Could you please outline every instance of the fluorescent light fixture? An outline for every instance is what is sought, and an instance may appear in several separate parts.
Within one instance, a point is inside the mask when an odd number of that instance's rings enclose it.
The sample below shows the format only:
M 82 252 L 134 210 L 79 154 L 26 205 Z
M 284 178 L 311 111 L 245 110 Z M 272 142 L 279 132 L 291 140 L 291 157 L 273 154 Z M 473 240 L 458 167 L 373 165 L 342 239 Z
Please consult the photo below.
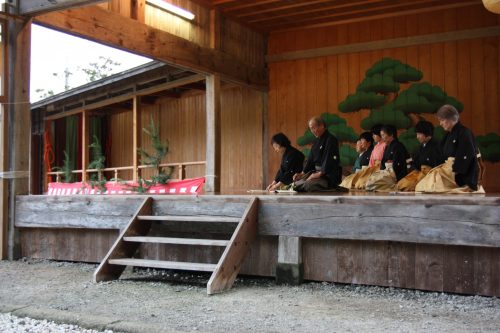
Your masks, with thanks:
M 146 0 L 146 2 L 150 4 L 165 10 L 169 12 L 182 17 L 188 20 L 193 20 L 195 16 L 194 14 L 184 9 L 178 7 L 167 2 L 163 0 Z

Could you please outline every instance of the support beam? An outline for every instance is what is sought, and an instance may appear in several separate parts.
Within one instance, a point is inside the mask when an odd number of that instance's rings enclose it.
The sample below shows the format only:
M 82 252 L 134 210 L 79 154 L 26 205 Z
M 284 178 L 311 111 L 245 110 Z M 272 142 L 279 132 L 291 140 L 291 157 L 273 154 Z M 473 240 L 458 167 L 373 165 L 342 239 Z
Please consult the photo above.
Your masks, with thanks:
M 127 51 L 156 59 L 174 65 L 205 74 L 216 74 L 226 81 L 241 84 L 262 90 L 267 90 L 268 83 L 266 70 L 264 66 L 259 67 L 249 66 L 233 56 L 219 50 L 204 47 L 177 36 L 141 23 L 133 19 L 127 18 L 119 14 L 95 6 L 77 9 L 51 13 L 36 17 L 36 23 Z
M 8 180 L 8 203 L 3 208 L 3 216 L 8 216 L 8 249 L 7 257 L 11 260 L 20 257 L 19 236 L 14 226 L 15 216 L 15 203 L 16 195 L 29 193 L 29 166 L 31 122 L 29 97 L 30 75 L 31 22 L 11 19 L 7 25 L 7 57 L 9 61 L 7 85 L 8 94 L 7 99 L 8 105 L 3 109 L 6 111 L 4 127 L 6 141 L 4 155 L 8 169 L 14 176 Z
M 276 283 L 284 283 L 294 285 L 302 283 L 304 274 L 302 258 L 302 252 L 301 237 L 283 236 L 279 236 L 278 255 L 278 262 L 276 268 Z
M 82 138 L 81 142 L 82 146 L 81 145 L 82 155 L 82 164 L 81 168 L 82 172 L 82 177 L 81 181 L 86 183 L 88 176 L 86 170 L 89 163 L 89 146 L 90 142 L 89 137 L 90 128 L 88 111 L 84 110 L 82 114 Z
M 5 47 L 6 25 L 3 21 L 0 21 L 1 28 L 0 57 L 0 172 L 8 171 L 7 150 L 7 143 L 6 136 L 7 132 L 6 121 L 7 120 L 6 113 L 7 109 L 4 105 L 7 101 L 8 91 L 6 85 L 6 76 L 8 76 L 6 51 Z M 8 180 L 1 176 L 0 181 L 0 260 L 7 258 L 8 213 L 8 191 Z
M 207 144 L 206 149 L 206 177 L 205 192 L 220 192 L 221 160 L 221 126 L 220 121 L 221 117 L 220 86 L 220 77 L 217 75 L 208 75 L 206 81 L 206 135 Z
M 54 11 L 71 8 L 72 7 L 83 6 L 105 2 L 107 0 L 19 0 L 19 6 L 18 15 L 27 15 L 31 16 L 38 15 L 49 12 Z
M 138 167 L 139 165 L 139 155 L 137 150 L 141 145 L 141 117 L 140 107 L 141 101 L 139 96 L 134 96 L 133 101 L 133 111 L 132 109 L 133 117 L 132 122 L 133 126 L 132 130 L 133 140 L 132 150 L 133 162 L 133 168 L 132 172 L 133 172 L 132 178 L 133 182 L 137 182 L 139 178 L 140 174 L 139 173 L 140 171 Z

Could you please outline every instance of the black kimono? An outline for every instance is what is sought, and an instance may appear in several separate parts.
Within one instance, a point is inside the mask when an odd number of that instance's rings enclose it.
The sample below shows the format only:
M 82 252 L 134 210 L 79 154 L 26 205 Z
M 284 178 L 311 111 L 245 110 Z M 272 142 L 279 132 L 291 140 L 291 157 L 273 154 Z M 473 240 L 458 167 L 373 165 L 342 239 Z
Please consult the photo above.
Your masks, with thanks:
M 450 132 L 447 132 L 442 142 L 442 147 L 444 159 L 451 157 L 455 158 L 453 165 L 453 171 L 455 174 L 455 181 L 459 187 L 467 185 L 473 190 L 477 190 L 477 185 L 479 173 L 479 169 L 477 157 L 477 150 L 474 137 L 471 131 L 459 122 L 457 122 Z
M 393 167 L 396 177 L 398 181 L 407 175 L 408 171 L 406 161 L 409 155 L 404 145 L 395 138 L 391 143 L 386 146 L 383 157 L 380 167 L 381 171 L 385 169 L 385 163 L 392 160 Z
M 305 158 L 302 152 L 291 146 L 289 146 L 285 151 L 282 157 L 281 162 L 280 168 L 277 173 L 275 177 L 275 182 L 281 182 L 286 185 L 288 185 L 293 182 L 293 175 L 302 171 L 304 159 Z
M 309 154 L 306 165 L 303 171 L 305 173 L 312 171 L 321 171 L 323 175 L 328 181 L 328 186 L 333 187 L 339 184 L 341 180 L 341 173 L 339 151 L 339 146 L 337 138 L 327 131 L 326 129 L 322 136 L 318 138 L 314 141 Z
M 420 171 L 423 164 L 432 168 L 439 165 L 443 163 L 444 161 L 442 150 L 440 145 L 432 139 L 425 144 L 421 145 L 418 152 L 414 155 L 412 166 L 416 169 Z

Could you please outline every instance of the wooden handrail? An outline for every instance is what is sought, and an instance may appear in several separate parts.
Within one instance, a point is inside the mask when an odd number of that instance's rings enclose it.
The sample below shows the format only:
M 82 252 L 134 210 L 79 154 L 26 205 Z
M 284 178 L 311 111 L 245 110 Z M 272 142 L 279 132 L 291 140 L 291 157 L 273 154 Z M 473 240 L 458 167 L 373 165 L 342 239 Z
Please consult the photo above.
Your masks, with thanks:
M 207 161 L 194 161 L 190 162 L 170 163 L 159 164 L 160 167 L 178 167 L 178 179 L 180 180 L 184 179 L 185 175 L 185 167 L 188 166 L 201 165 L 205 165 Z M 114 171 L 115 175 L 114 177 L 116 181 L 118 177 L 118 171 L 133 170 L 133 166 L 123 166 L 121 167 L 114 167 L 104 168 L 100 171 L 104 172 Z M 45 173 L 48 175 L 56 175 L 56 182 L 60 182 L 60 175 L 65 173 L 61 171 L 53 171 Z M 153 165 L 139 165 L 138 168 L 139 169 L 155 168 Z M 72 170 L 72 174 L 82 174 L 84 170 L 78 169 L 80 170 Z M 98 169 L 86 169 L 84 173 L 98 172 Z

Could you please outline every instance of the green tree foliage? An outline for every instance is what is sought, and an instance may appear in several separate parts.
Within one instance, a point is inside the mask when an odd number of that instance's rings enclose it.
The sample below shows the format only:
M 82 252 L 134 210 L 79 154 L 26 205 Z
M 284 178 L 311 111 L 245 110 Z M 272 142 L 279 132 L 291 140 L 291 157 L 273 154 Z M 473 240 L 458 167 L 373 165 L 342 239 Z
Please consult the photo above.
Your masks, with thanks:
M 149 152 L 142 148 L 138 148 L 138 152 L 141 154 L 142 158 L 141 163 L 154 166 L 156 173 L 152 178 L 153 184 L 166 184 L 171 177 L 172 172 L 172 168 L 167 169 L 160 166 L 162 160 L 165 158 L 169 151 L 168 142 L 164 143 L 161 141 L 160 136 L 159 126 L 156 125 L 153 118 L 151 118 L 149 128 L 143 128 L 143 131 L 151 138 L 151 142 L 153 150 L 153 153 L 149 153 Z
M 73 182 L 73 174 L 72 161 L 70 158 L 69 154 L 65 151 L 63 151 L 64 157 L 63 163 L 62 167 L 56 167 L 52 169 L 55 171 L 62 171 L 62 182 L 65 183 L 69 183 Z
M 495 133 L 489 133 L 483 136 L 476 136 L 476 140 L 483 159 L 488 161 L 495 162 L 500 162 L 500 136 Z
M 107 58 L 99 55 L 99 61 L 89 63 L 88 67 L 83 67 L 85 68 L 80 67 L 80 70 L 84 72 L 87 76 L 87 81 L 90 82 L 105 78 L 113 73 L 115 65 L 120 67 L 121 63 L 113 61 L 111 58 Z
M 91 179 L 90 184 L 93 187 L 98 187 L 102 192 L 106 191 L 106 187 L 105 185 L 107 180 L 103 174 L 103 170 L 105 167 L 105 157 L 102 150 L 102 147 L 97 136 L 95 134 L 93 138 L 93 143 L 88 146 L 91 148 L 92 156 L 92 161 L 88 164 L 88 169 L 97 169 L 97 174 L 92 174 L 90 178 Z
M 358 153 L 357 153 L 355 148 L 354 148 L 348 144 L 344 144 L 339 148 L 340 160 L 340 165 L 342 166 L 346 166 L 353 165 L 358 156 Z

